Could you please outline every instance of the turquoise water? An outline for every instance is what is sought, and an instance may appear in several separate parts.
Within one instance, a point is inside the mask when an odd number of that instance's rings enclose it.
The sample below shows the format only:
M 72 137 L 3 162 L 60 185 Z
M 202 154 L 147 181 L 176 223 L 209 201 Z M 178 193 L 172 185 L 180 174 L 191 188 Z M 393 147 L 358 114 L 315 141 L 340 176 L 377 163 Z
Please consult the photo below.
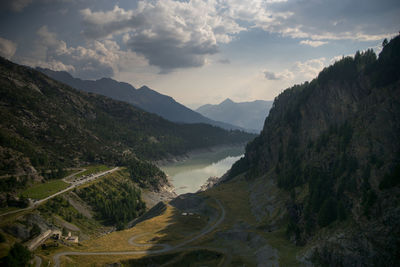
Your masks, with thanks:
M 244 147 L 232 147 L 228 148 L 220 148 L 214 151 L 202 152 L 191 156 L 187 159 L 176 163 L 169 164 L 160 167 L 169 177 L 170 182 L 174 185 L 176 194 L 192 193 L 198 191 L 200 188 L 206 181 L 209 177 L 214 176 L 220 177 L 228 170 L 231 168 L 232 164 L 242 157 L 244 152 Z

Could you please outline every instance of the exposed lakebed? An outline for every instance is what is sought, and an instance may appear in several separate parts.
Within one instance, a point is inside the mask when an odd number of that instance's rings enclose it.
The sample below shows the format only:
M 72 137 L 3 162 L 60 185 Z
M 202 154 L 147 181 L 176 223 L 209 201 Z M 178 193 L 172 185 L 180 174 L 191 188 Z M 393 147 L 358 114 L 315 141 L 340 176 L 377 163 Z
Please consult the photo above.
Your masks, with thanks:
M 161 166 L 161 168 L 169 177 L 169 179 L 175 188 L 175 191 L 178 195 L 188 193 L 192 193 L 198 191 L 202 185 L 206 182 L 209 177 L 215 176 L 220 177 L 230 169 L 233 163 L 240 159 L 244 152 L 244 146 L 237 146 L 233 147 L 220 147 L 211 149 L 207 151 L 198 152 L 189 154 L 187 159 Z

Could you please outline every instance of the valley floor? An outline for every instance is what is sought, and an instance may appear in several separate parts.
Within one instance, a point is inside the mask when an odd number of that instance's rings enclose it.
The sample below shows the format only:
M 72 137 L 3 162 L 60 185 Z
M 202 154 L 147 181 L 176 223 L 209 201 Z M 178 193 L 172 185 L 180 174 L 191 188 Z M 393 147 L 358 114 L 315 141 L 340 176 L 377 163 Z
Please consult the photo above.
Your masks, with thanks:
M 165 205 L 165 209 L 154 217 L 139 223 L 127 230 L 113 232 L 98 238 L 82 242 L 78 245 L 71 247 L 65 247 L 51 251 L 37 251 L 45 263 L 49 261 L 56 266 L 102 266 L 113 263 L 120 262 L 128 266 L 146 266 L 150 263 L 159 263 L 164 266 L 301 266 L 296 257 L 300 250 L 285 238 L 285 229 L 266 230 L 253 214 L 250 208 L 249 191 L 247 183 L 242 179 L 235 180 L 221 185 L 199 194 L 182 195 Z
M 13 242 L 12 231 L 22 230 L 24 225 L 35 223 L 49 230 L 55 225 L 58 229 L 66 229 L 79 237 L 79 243 L 70 243 L 63 240 L 56 241 L 50 238 L 44 242 L 45 247 L 38 245 L 34 251 L 36 266 L 101 266 L 114 263 L 121 263 L 125 266 L 205 266 L 298 266 L 302 265 L 297 259 L 301 249 L 292 244 L 286 237 L 286 225 L 273 224 L 272 221 L 280 221 L 280 210 L 266 212 L 270 204 L 257 201 L 257 191 L 241 176 L 200 193 L 180 195 L 169 202 L 171 196 L 158 193 L 165 200 L 156 205 L 154 198 L 157 193 L 144 190 L 142 195 L 143 199 L 151 199 L 147 204 L 151 209 L 140 218 L 129 223 L 133 227 L 116 232 L 114 227 L 105 227 L 91 208 L 78 195 L 83 188 L 105 183 L 117 191 L 129 181 L 126 170 L 115 168 L 96 169 L 96 173 L 66 177 L 63 182 L 70 183 L 69 187 L 34 202 L 29 208 L 10 211 L 2 214 L 1 228 L 7 235 L 8 241 Z M 271 196 L 261 198 L 269 200 L 280 194 L 272 183 L 267 190 Z

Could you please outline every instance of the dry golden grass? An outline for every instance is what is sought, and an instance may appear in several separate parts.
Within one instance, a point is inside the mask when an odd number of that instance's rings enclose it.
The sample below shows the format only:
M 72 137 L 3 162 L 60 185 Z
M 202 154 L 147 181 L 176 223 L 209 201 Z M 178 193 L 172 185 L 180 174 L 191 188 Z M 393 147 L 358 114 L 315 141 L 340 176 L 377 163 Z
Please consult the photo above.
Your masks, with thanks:
M 137 243 L 147 243 L 147 239 L 151 239 L 157 237 L 162 237 L 156 233 L 166 228 L 168 224 L 172 222 L 173 212 L 172 207 L 168 206 L 167 210 L 160 216 L 156 217 L 144 222 L 140 223 L 134 227 L 126 230 L 113 232 L 96 239 L 87 241 L 82 243 L 82 251 L 118 251 L 127 250 L 125 251 L 143 250 L 143 247 L 136 247 L 129 244 L 128 241 L 131 237 L 140 234 L 147 233 L 149 234 L 134 240 Z
M 56 252 L 67 251 L 80 251 L 84 252 L 103 251 L 141 251 L 147 249 L 158 249 L 161 247 L 156 244 L 168 244 L 172 246 L 177 244 L 201 231 L 207 224 L 206 218 L 195 216 L 182 216 L 180 211 L 167 204 L 167 210 L 161 215 L 140 223 L 134 227 L 126 230 L 113 232 L 96 239 L 86 241 L 81 243 L 81 246 L 72 248 L 64 247 L 54 251 L 53 256 Z M 77 266 L 78 261 L 80 266 L 102 266 L 106 263 L 115 262 L 126 259 L 139 258 L 147 255 L 143 254 L 141 255 L 107 255 L 101 256 L 97 255 L 81 256 L 72 256 L 62 257 L 62 266 Z M 132 237 L 138 235 L 134 242 L 141 244 L 150 244 L 147 246 L 133 246 L 127 241 Z
M 160 247 L 155 245 L 159 243 L 166 243 L 173 245 L 204 228 L 206 224 L 206 219 L 195 216 L 181 216 L 179 211 L 168 204 L 166 211 L 161 215 L 140 223 L 134 227 L 126 230 L 113 232 L 96 239 L 83 242 L 80 250 L 85 251 L 136 251 L 154 247 L 155 250 Z M 128 243 L 128 241 L 132 236 L 141 235 L 135 241 L 135 243 L 144 244 L 156 244 L 146 247 L 137 247 Z
M 74 266 L 84 267 L 88 266 L 93 267 L 102 267 L 110 263 L 116 263 L 125 260 L 133 259 L 137 259 L 147 255 L 107 255 L 109 256 L 103 255 L 81 255 L 79 256 L 74 256 L 62 257 L 61 260 L 60 265 L 63 267 L 76 267 Z

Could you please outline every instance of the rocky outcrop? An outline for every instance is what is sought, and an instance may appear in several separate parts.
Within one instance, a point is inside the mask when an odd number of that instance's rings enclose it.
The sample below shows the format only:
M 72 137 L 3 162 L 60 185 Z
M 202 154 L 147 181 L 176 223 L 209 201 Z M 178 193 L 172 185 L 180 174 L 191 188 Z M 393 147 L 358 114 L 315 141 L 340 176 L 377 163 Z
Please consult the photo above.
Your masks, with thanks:
M 209 177 L 206 182 L 202 185 L 198 191 L 199 192 L 205 191 L 211 188 L 215 185 L 220 181 L 220 178 L 219 177 L 211 176 L 213 177 Z

